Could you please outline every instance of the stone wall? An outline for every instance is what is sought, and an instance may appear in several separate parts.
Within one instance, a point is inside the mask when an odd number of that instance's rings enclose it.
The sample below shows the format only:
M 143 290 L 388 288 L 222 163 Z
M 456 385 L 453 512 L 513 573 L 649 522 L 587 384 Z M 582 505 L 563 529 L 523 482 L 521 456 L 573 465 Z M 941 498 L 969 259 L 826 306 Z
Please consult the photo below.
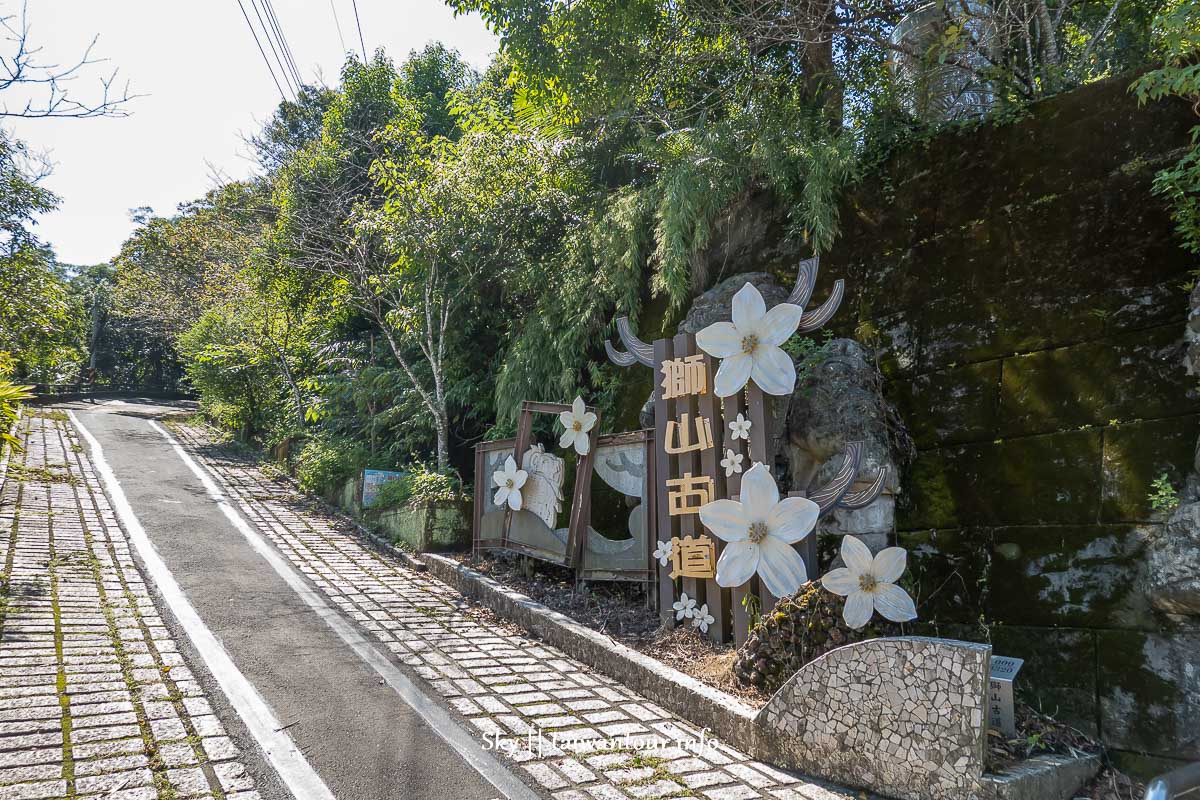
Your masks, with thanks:
M 772 762 L 905 800 L 955 800 L 980 797 L 985 754 L 986 689 L 990 651 L 986 646 L 927 638 L 879 638 L 838 648 L 802 667 L 771 699 L 756 719 L 774 750 Z
M 845 206 L 841 242 L 822 261 L 819 301 L 834 277 L 846 278 L 849 294 L 835 323 L 843 333 L 878 345 L 890 400 L 897 406 L 917 446 L 916 458 L 905 468 L 897 517 L 899 543 L 908 548 L 923 617 L 939 635 L 993 642 L 996 653 L 1027 659 L 1017 683 L 1028 701 L 1093 733 L 1124 754 L 1126 765 L 1143 771 L 1163 766 L 1158 759 L 1200 759 L 1200 628 L 1197 617 L 1169 616 L 1152 608 L 1147 553 L 1165 529 L 1148 500 L 1151 481 L 1164 473 L 1180 488 L 1191 470 L 1200 422 L 1200 385 L 1183 367 L 1190 272 L 1198 264 L 1178 246 L 1163 202 L 1150 193 L 1153 174 L 1178 158 L 1197 119 L 1183 102 L 1139 108 L 1127 92 L 1129 77 L 1087 87 L 1040 104 L 1022 121 L 947 134 L 897 156 Z

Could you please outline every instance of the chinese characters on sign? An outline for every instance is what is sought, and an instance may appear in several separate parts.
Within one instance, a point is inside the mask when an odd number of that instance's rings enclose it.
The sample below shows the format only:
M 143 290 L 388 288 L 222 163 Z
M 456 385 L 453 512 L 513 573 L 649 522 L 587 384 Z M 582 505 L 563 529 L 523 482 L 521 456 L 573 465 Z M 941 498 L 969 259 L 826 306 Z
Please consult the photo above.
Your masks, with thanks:
M 990 675 L 988 691 L 989 726 L 998 730 L 1006 736 L 1016 736 L 1013 683 L 1018 672 L 1023 664 L 1023 659 L 993 655 L 991 659 Z
M 699 537 L 688 536 L 681 539 L 677 537 L 672 538 L 671 570 L 670 577 L 673 579 L 681 577 L 707 579 L 714 576 L 716 559 L 715 544 L 709 536 L 703 535 Z
M 661 364 L 661 384 L 663 400 L 674 400 L 705 395 L 710 391 L 709 363 L 702 353 L 665 359 Z M 712 420 L 702 413 L 683 412 L 675 419 L 668 419 L 661 430 L 663 451 L 671 456 L 711 451 L 715 445 Z M 671 578 L 712 579 L 715 575 L 716 551 L 715 542 L 706 534 L 688 535 L 689 529 L 684 529 L 685 536 L 672 538 Z M 683 471 L 682 477 L 664 476 L 667 493 L 667 510 L 670 517 L 697 515 L 701 507 L 715 499 L 716 486 L 712 475 L 694 473 L 681 464 Z
M 669 479 L 665 482 L 668 488 L 668 507 L 669 515 L 673 516 L 697 514 L 700 508 L 714 499 L 714 482 L 712 478 L 704 476 L 694 476 L 689 472 L 685 472 L 683 478 Z
M 664 392 L 663 398 L 667 400 L 685 396 L 706 394 L 707 388 L 707 374 L 702 353 L 678 359 L 664 361 L 662 367 L 663 376 L 662 384 Z
M 690 414 L 685 413 L 680 416 L 680 422 L 667 421 L 665 441 L 664 446 L 667 453 L 672 454 L 677 454 L 712 449 L 713 441 L 710 420 L 698 414 L 694 420 L 694 426 L 696 438 L 694 443 L 691 438 L 691 429 L 689 425 Z

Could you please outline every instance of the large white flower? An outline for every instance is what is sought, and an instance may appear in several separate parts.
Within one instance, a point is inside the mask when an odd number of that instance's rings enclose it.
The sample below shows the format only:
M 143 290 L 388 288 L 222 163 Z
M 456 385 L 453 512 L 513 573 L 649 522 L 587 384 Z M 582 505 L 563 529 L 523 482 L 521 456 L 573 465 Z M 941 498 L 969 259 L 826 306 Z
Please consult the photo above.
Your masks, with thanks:
M 749 432 L 752 426 L 752 422 L 746 419 L 740 412 L 734 420 L 728 424 L 731 431 L 731 440 L 743 439 L 749 441 L 750 437 Z
M 740 502 L 726 499 L 712 501 L 699 509 L 700 520 L 713 534 L 727 543 L 717 563 L 716 581 L 721 587 L 741 586 L 757 573 L 774 596 L 783 597 L 795 593 L 808 579 L 804 561 L 792 546 L 813 531 L 819 516 L 819 506 L 805 498 L 780 498 L 774 479 L 765 464 L 757 463 L 742 477 Z
M 674 547 L 673 541 L 669 540 L 664 542 L 660 540 L 657 543 L 657 548 L 653 553 L 653 557 L 659 560 L 659 563 L 663 566 L 667 565 L 673 553 Z
M 596 414 L 587 410 L 581 397 L 576 396 L 571 409 L 560 413 L 559 420 L 565 429 L 560 439 L 560 447 L 565 448 L 573 446 L 577 453 L 582 456 L 588 453 L 590 446 L 590 440 L 589 433 L 594 426 L 597 420 Z
M 498 488 L 494 496 L 494 504 L 501 507 L 506 503 L 512 510 L 520 510 L 522 506 L 522 495 L 521 490 L 528 478 L 528 473 L 524 470 L 517 468 L 513 456 L 508 456 L 503 468 L 493 473 L 493 478 Z
M 673 603 L 672 607 L 676 614 L 676 620 L 680 621 L 686 618 L 692 618 L 695 614 L 696 600 L 688 597 L 687 593 L 681 593 L 679 600 Z
M 752 284 L 746 283 L 732 298 L 732 322 L 716 322 L 700 331 L 696 338 L 698 346 L 706 353 L 722 361 L 714 380 L 714 393 L 722 398 L 737 393 L 752 378 L 763 392 L 773 395 L 789 395 L 793 390 L 796 378 L 795 367 L 791 357 L 780 348 L 797 329 L 803 312 L 801 307 L 788 303 L 780 303 L 768 311 L 760 293 Z
M 703 633 L 707 633 L 709 626 L 715 622 L 715 618 L 708 610 L 707 604 L 703 604 L 699 609 L 694 610 L 693 622 L 693 626 L 697 628 Z
M 895 584 L 904 571 L 906 563 L 906 550 L 898 547 L 885 548 L 873 557 L 868 547 L 857 538 L 848 535 L 843 537 L 841 554 L 846 567 L 832 570 L 821 579 L 822 585 L 831 592 L 847 597 L 843 615 L 847 625 L 856 630 L 869 622 L 874 610 L 893 622 L 903 622 L 915 619 L 917 615 L 914 601 L 904 590 Z

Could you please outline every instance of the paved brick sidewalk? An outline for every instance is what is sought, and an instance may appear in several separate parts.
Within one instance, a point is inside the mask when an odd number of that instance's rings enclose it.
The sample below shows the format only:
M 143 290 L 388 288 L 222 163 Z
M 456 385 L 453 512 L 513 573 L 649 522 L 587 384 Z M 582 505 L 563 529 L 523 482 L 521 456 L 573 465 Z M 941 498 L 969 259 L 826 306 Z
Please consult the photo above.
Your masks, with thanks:
M 701 732 L 610 679 L 591 670 L 562 653 L 507 626 L 488 621 L 453 589 L 363 544 L 346 521 L 326 515 L 282 481 L 273 481 L 248 462 L 215 454 L 205 428 L 175 426 L 182 444 L 196 459 L 215 472 L 244 515 L 332 600 L 417 672 L 477 729 L 482 740 L 508 742 L 510 756 L 557 800 L 620 800 L 624 798 L 708 797 L 717 800 L 764 797 L 780 800 L 831 800 L 856 796 L 773 769 L 719 743 L 699 752 L 672 745 L 646 756 L 622 737 L 659 737 L 667 741 L 699 742 Z
M 232 741 L 228 738 L 163 623 L 95 475 L 69 422 L 61 412 L 31 412 L 20 423 L 26 452 L 13 456 L 0 498 L 0 730 L 0 800 L 33 800 L 37 798 L 104 798 L 108 800 L 167 800 L 204 797 L 255 800 L 259 797 Z

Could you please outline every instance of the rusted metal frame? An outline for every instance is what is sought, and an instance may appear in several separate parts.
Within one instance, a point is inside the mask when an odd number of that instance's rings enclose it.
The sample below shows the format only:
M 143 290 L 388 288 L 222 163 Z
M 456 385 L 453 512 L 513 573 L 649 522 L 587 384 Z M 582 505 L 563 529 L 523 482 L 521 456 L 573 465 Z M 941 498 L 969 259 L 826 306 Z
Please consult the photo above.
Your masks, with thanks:
M 674 536 L 678 526 L 674 518 L 669 515 L 667 480 L 672 477 L 671 456 L 665 451 L 666 427 L 671 409 L 671 402 L 665 399 L 663 387 L 657 377 L 661 371 L 656 371 L 654 394 L 655 422 L 655 506 L 658 523 L 656 533 L 658 540 L 668 541 Z M 674 582 L 670 576 L 670 563 L 658 566 L 658 605 L 660 620 L 667 626 L 674 626 L 674 613 L 672 607 L 675 596 Z M 670 339 L 655 340 L 653 347 L 653 361 L 659 365 L 671 359 L 673 350 Z
M 599 413 L 594 407 L 586 408 L 597 415 L 597 420 L 589 434 L 590 444 L 588 454 L 577 458 L 576 465 L 576 474 L 569 517 L 567 542 L 561 566 L 577 569 L 581 561 L 582 549 L 587 533 L 590 491 L 590 482 L 599 424 Z M 532 436 L 532 414 L 557 414 L 572 409 L 570 404 L 524 401 L 522 406 L 519 419 L 514 458 L 518 468 L 522 468 L 523 456 L 529 449 Z M 506 511 L 502 534 L 502 546 L 508 547 L 511 543 L 510 536 L 512 509 Z
M 472 513 L 472 560 L 477 559 L 480 549 L 480 543 L 483 509 L 488 487 L 484 485 L 483 475 L 484 471 L 484 446 L 481 442 L 474 449 L 474 474 L 476 478 L 475 482 L 474 501 Z
M 503 546 L 503 539 L 482 539 L 482 518 L 492 487 L 488 486 L 483 479 L 483 471 L 486 461 L 485 457 L 488 453 L 510 449 L 515 449 L 515 439 L 505 439 L 482 442 L 476 445 L 476 468 L 475 505 L 473 512 L 473 554 L 484 549 L 493 549 Z M 493 542 L 498 544 L 489 544 Z
M 714 364 L 713 359 L 705 353 L 703 360 L 707 386 L 706 392 L 697 398 L 698 414 L 711 420 L 711 426 L 714 433 L 713 448 L 702 453 L 701 459 L 704 472 L 714 479 L 715 498 L 728 497 L 724 472 L 718 464 L 724 452 L 724 443 L 727 430 L 725 422 L 721 417 L 719 404 L 713 392 Z M 709 627 L 708 636 L 713 642 L 721 643 L 728 640 L 730 632 L 730 593 L 718 585 L 714 577 L 706 580 L 704 584 L 704 596 L 714 621 Z M 701 534 L 709 537 L 715 545 L 715 557 L 719 558 L 724 546 L 723 542 L 700 525 Z
M 591 511 L 591 480 L 596 450 L 597 430 L 599 419 L 589 434 L 589 453 L 577 459 L 575 488 L 569 523 L 567 544 L 568 566 L 574 566 L 578 572 L 582 567 L 584 549 L 590 525 Z

